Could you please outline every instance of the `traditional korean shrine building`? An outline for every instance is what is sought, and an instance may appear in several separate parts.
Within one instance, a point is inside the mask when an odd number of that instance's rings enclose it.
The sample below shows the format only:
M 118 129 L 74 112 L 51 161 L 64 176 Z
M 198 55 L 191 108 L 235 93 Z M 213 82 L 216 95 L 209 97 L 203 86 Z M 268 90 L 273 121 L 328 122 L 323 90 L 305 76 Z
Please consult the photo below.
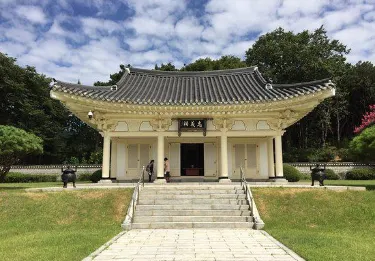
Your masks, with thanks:
M 239 179 L 241 165 L 248 180 L 268 180 L 272 181 L 283 180 L 282 136 L 286 128 L 301 119 L 326 98 L 335 95 L 335 85 L 327 79 L 295 84 L 272 84 L 266 81 L 256 67 L 226 70 L 194 72 L 171 72 L 129 68 L 115 86 L 88 86 L 56 81 L 51 91 L 51 97 L 59 100 L 80 119 L 97 129 L 104 136 L 102 178 L 123 181 L 138 179 L 142 169 L 151 159 L 155 160 L 157 181 L 164 182 L 164 157 L 169 158 L 172 178 L 199 177 L 205 180 L 215 180 L 226 181 Z

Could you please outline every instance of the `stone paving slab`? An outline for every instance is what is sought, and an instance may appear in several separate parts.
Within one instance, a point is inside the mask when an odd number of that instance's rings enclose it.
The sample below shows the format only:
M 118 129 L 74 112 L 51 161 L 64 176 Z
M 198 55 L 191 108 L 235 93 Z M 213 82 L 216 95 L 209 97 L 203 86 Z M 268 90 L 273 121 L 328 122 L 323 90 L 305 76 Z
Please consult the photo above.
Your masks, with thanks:
M 101 261 L 121 261 L 156 260 L 160 261 L 164 260 L 168 261 L 185 260 L 229 260 L 238 261 L 242 260 L 253 261 L 267 260 L 278 261 L 300 261 L 304 260 L 264 231 L 260 230 L 244 229 L 136 229 L 126 232 L 122 232 L 102 247 L 83 260 L 86 261 L 90 260 Z
M 123 183 L 101 184 L 96 183 L 90 184 L 77 184 L 77 187 L 75 189 L 69 182 L 68 188 L 56 187 L 34 188 L 29 188 L 24 190 L 34 192 L 49 192 L 70 191 L 86 189 L 110 189 L 133 188 L 137 183 Z M 321 186 L 317 185 L 313 186 L 305 184 L 290 184 L 292 183 L 284 184 L 276 184 L 268 182 L 248 182 L 249 188 L 256 187 L 265 187 L 270 188 L 275 187 L 294 188 L 323 189 L 339 191 L 352 190 L 365 191 L 367 187 L 355 186 L 332 186 L 334 185 Z M 194 186 L 209 185 L 217 187 L 224 186 L 229 186 L 238 185 L 241 183 L 235 182 L 226 184 L 212 183 L 204 182 L 206 183 L 189 183 L 174 183 L 166 185 L 164 184 L 145 184 L 146 187 L 157 187 L 164 186 L 180 188 L 185 186 L 188 187 Z

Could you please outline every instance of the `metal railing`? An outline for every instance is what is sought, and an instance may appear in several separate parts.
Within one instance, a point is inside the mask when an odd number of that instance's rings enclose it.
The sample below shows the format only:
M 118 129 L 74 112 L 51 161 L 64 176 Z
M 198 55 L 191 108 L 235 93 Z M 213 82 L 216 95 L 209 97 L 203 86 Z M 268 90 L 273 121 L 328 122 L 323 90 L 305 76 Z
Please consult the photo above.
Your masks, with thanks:
M 249 203 L 250 209 L 250 213 L 253 218 L 254 224 L 254 228 L 257 229 L 261 229 L 264 227 L 264 223 L 260 216 L 256 206 L 255 201 L 252 194 L 250 188 L 249 190 L 248 184 L 246 180 L 242 166 L 240 168 L 240 179 L 241 185 L 245 192 L 246 198 Z
M 122 226 L 125 230 L 130 230 L 131 228 L 131 224 L 134 220 L 134 216 L 136 205 L 138 204 L 139 200 L 139 196 L 141 189 L 141 187 L 144 187 L 144 178 L 145 166 L 143 166 L 140 177 L 134 189 L 131 202 L 127 212 L 127 214 L 123 223 Z

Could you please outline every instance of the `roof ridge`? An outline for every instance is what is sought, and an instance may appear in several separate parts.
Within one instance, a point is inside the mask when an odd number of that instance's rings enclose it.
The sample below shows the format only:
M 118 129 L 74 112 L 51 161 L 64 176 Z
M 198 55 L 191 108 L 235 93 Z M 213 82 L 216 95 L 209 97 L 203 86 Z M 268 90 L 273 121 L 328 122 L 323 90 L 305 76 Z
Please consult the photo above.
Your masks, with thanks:
M 322 82 L 334 84 L 331 82 L 331 78 L 325 78 L 323 79 L 316 80 L 305 82 L 294 83 L 286 84 L 276 84 L 272 83 L 272 86 L 277 88 L 281 88 L 296 87 L 311 84 L 324 83 Z
M 255 65 L 250 67 L 245 67 L 230 69 L 219 70 L 203 71 L 165 71 L 155 70 L 136 68 L 129 68 L 130 72 L 131 73 L 135 72 L 136 73 L 141 73 L 153 75 L 174 76 L 203 76 L 210 75 L 214 76 L 215 75 L 232 74 L 248 72 L 252 72 L 258 69 Z

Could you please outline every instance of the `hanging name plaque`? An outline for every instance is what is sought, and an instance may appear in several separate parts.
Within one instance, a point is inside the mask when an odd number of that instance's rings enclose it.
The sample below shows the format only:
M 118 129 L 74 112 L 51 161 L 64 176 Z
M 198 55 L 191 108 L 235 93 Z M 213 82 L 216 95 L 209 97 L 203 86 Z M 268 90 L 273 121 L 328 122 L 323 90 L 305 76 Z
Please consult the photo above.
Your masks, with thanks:
M 191 132 L 202 131 L 204 136 L 206 136 L 206 119 L 179 119 L 178 122 L 179 122 L 178 127 L 178 135 L 181 136 L 181 132 Z

